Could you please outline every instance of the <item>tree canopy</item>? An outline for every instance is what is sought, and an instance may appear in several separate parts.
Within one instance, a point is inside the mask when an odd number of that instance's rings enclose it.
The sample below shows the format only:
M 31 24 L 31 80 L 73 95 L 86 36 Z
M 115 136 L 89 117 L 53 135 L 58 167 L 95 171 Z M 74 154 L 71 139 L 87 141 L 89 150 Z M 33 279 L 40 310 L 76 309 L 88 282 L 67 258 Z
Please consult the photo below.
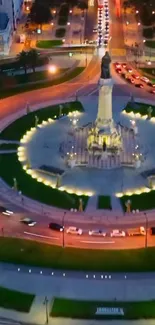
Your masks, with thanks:
M 52 18 L 50 7 L 48 5 L 41 2 L 37 0 L 37 1 L 33 3 L 31 10 L 30 17 L 32 22 L 42 25 L 44 23 L 49 23 Z

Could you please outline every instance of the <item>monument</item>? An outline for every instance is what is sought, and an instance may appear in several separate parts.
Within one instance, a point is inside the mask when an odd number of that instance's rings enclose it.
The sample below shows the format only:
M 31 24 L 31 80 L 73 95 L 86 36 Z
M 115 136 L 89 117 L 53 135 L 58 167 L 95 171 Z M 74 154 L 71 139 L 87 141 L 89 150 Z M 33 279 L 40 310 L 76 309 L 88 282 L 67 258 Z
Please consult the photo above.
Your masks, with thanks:
M 88 145 L 89 151 L 95 149 L 98 151 L 102 151 L 102 156 L 109 153 L 110 155 L 110 151 L 117 151 L 121 150 L 122 143 L 121 142 L 121 137 L 120 130 L 115 127 L 112 115 L 112 96 L 113 82 L 111 77 L 110 68 L 111 59 L 109 54 L 106 50 L 106 52 L 102 59 L 101 64 L 101 74 L 99 82 L 99 92 L 98 107 L 98 111 L 96 120 L 95 125 L 95 131 L 93 128 L 90 132 L 88 139 Z M 95 138 L 94 136 L 95 133 Z
M 99 81 L 99 86 L 98 107 L 97 116 L 95 120 L 82 127 L 77 124 L 78 119 L 73 116 L 73 119 L 70 119 L 71 123 L 71 129 L 68 133 L 67 141 L 63 145 L 63 158 L 65 158 L 66 163 L 69 168 L 73 168 L 77 166 L 107 169 L 121 167 L 123 166 L 140 168 L 141 162 L 141 158 L 138 145 L 137 144 L 137 132 L 135 132 L 135 127 L 131 122 L 131 127 L 127 127 L 120 124 L 116 124 L 113 119 L 112 104 L 112 98 L 113 82 L 110 71 L 111 58 L 107 50 L 101 61 L 101 73 Z M 76 120 L 75 126 L 72 122 Z

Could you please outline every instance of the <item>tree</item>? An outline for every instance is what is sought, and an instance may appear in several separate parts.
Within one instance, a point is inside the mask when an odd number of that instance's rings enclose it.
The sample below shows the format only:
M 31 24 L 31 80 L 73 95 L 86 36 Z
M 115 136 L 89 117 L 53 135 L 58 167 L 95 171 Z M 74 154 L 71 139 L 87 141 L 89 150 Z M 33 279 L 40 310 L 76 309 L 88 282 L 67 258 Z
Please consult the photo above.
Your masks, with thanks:
M 88 5 L 85 1 L 81 1 L 78 3 L 78 7 L 82 10 L 83 10 L 83 11 L 88 9 Z
M 35 72 L 35 68 L 36 68 L 39 56 L 37 50 L 35 49 L 31 49 L 28 53 L 28 61 L 30 66 L 32 67 L 33 71 L 34 72 Z
M 43 3 L 39 2 L 34 2 L 31 9 L 30 17 L 32 22 L 37 24 L 42 25 L 44 23 L 49 23 L 47 22 L 51 21 L 52 17 L 50 7 Z
M 23 51 L 18 54 L 18 59 L 19 65 L 23 67 L 26 75 L 27 73 L 28 59 L 28 53 L 25 51 Z

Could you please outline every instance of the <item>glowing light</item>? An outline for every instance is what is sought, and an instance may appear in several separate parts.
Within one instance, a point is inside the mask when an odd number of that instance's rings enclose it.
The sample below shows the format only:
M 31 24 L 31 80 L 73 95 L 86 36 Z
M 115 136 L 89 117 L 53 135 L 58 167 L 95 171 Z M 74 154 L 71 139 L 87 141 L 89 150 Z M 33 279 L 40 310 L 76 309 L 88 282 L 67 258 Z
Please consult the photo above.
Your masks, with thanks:
M 145 120 L 146 119 L 149 117 L 146 115 L 141 115 L 141 118 Z
M 49 66 L 49 70 L 48 68 L 49 73 L 54 74 L 57 72 L 57 69 L 55 65 L 53 65 Z
M 61 191 L 65 191 L 65 188 L 64 187 L 60 187 L 59 190 Z
M 84 194 L 80 191 L 78 191 L 75 193 L 79 196 L 83 195 Z
M 43 125 L 47 125 L 49 123 L 47 121 L 43 121 L 42 123 Z
M 43 179 L 40 177 L 38 177 L 37 180 L 39 182 L 43 182 Z
M 48 122 L 50 123 L 54 122 L 54 120 L 50 118 L 48 118 Z
M 136 190 L 134 193 L 134 194 L 139 195 L 142 193 L 141 190 Z
M 133 194 L 132 192 L 128 191 L 125 193 L 125 195 L 130 196 L 134 195 Z
M 43 183 L 45 184 L 43 185 L 50 186 L 50 182 L 45 180 Z
M 33 173 L 33 170 L 31 169 L 27 169 L 26 173 L 30 175 L 34 174 Z
M 116 197 L 121 198 L 123 195 L 123 193 L 116 193 Z

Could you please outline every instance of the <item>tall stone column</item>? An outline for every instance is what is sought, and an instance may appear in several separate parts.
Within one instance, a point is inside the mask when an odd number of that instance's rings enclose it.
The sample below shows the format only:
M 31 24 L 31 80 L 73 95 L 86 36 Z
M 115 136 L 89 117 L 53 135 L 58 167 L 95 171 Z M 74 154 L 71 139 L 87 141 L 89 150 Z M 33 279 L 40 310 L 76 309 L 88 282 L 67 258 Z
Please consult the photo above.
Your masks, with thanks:
M 100 78 L 99 84 L 100 86 L 99 91 L 98 110 L 96 121 L 96 127 L 100 130 L 108 127 L 109 128 L 111 129 L 113 123 L 112 112 L 112 96 L 113 82 L 111 78 L 109 79 L 104 79 Z

